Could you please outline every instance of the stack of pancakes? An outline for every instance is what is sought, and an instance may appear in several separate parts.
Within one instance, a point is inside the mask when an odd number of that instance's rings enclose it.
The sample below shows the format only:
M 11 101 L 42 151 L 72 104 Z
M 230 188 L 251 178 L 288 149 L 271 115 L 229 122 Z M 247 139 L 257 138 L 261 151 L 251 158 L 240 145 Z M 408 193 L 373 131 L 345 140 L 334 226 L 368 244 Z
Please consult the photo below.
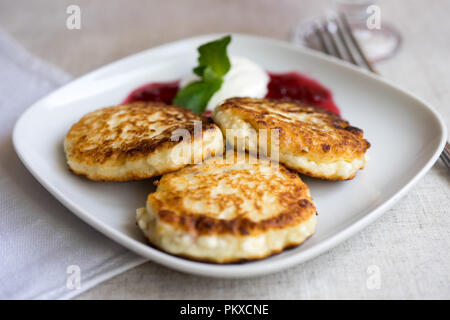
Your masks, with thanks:
M 366 152 L 370 145 L 363 137 L 363 132 L 338 116 L 321 109 L 289 101 L 247 98 L 231 98 L 215 109 L 211 119 L 197 115 L 186 109 L 154 102 L 140 102 L 101 109 L 86 115 L 71 128 L 65 139 L 64 146 L 69 167 L 75 173 L 96 181 L 126 181 L 161 177 L 157 182 L 157 190 L 148 196 L 146 206 L 137 210 L 137 223 L 152 245 L 169 253 L 201 261 L 225 263 L 263 258 L 293 246 L 299 245 L 314 233 L 316 222 L 316 209 L 307 186 L 297 173 L 328 180 L 350 180 L 366 163 Z

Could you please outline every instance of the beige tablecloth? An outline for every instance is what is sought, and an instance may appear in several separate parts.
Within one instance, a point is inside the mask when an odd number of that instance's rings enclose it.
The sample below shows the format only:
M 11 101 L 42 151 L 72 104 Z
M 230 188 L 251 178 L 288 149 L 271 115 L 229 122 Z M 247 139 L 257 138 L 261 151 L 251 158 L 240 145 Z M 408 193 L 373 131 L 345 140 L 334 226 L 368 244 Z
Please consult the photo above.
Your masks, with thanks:
M 147 260 L 133 253 L 104 236 L 76 217 L 38 183 L 25 168 L 14 150 L 11 136 L 14 124 L 18 118 L 33 102 L 71 80 L 69 75 L 29 54 L 0 28 L 0 68 L 2 76 L 0 80 L 0 239 L 0 299 L 63 299 L 70 298 L 114 276 L 143 263 Z
M 245 280 L 231 280 L 209 279 L 178 273 L 152 263 L 147 263 L 107 281 L 80 295 L 79 299 L 100 298 L 248 299 L 269 298 L 277 299 L 290 298 L 431 298 L 450 299 L 450 175 L 439 161 L 424 178 L 396 205 L 377 221 L 352 238 L 321 256 L 289 270 L 268 276 Z M 249 0 L 214 1 L 208 0 L 176 1 L 135 1 L 131 3 L 115 0 L 104 2 L 72 1 L 38 1 L 16 2 L 0 0 L 0 24 L 31 52 L 53 63 L 76 76 L 127 55 L 165 42 L 197 34 L 215 32 L 237 32 L 257 34 L 287 40 L 291 29 L 297 22 L 322 11 L 331 1 L 308 1 L 286 0 L 275 1 Z M 448 126 L 450 122 L 450 66 L 448 62 L 450 25 L 447 15 L 450 10 L 450 2 L 443 0 L 408 0 L 390 1 L 377 1 L 381 8 L 382 23 L 388 21 L 400 30 L 404 40 L 400 51 L 394 58 L 376 65 L 381 74 L 432 103 L 444 118 Z M 65 27 L 66 9 L 69 4 L 78 4 L 82 11 L 82 30 L 69 30 Z

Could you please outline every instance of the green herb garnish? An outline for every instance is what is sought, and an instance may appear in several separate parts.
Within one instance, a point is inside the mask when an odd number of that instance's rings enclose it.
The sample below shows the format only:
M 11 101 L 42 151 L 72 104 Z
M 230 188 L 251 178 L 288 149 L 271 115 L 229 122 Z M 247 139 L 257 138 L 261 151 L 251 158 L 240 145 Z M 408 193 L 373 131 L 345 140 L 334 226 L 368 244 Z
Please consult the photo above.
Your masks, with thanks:
M 189 109 L 198 114 L 202 114 L 205 110 L 208 102 L 215 92 L 219 90 L 223 82 L 223 77 L 229 70 L 231 66 L 230 61 L 227 55 L 227 47 L 231 41 L 231 36 L 227 36 L 220 39 L 204 44 L 198 48 L 199 56 L 198 61 L 199 65 L 192 71 L 202 79 L 190 83 L 178 92 L 173 101 L 174 104 Z

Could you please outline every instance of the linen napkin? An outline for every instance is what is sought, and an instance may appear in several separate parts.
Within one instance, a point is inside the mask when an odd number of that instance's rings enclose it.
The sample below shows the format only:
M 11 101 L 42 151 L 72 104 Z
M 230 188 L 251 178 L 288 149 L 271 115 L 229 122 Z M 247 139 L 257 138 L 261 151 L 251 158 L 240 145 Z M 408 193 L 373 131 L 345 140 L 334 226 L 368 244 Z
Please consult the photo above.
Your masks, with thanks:
M 41 186 L 24 167 L 13 149 L 11 137 L 14 124 L 22 112 L 38 99 L 68 81 L 72 78 L 67 74 L 29 54 L 4 32 L 0 29 L 0 299 L 69 299 L 99 283 L 146 261 L 144 258 L 138 256 L 110 240 L 83 222 L 66 209 Z

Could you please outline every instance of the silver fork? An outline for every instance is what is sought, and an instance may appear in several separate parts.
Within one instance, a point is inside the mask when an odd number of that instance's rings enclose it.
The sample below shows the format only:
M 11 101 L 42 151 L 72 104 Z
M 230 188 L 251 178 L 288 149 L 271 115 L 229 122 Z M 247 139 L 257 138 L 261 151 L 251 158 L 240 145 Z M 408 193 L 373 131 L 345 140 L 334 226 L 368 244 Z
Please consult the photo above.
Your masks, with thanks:
M 345 14 L 342 13 L 335 16 L 325 18 L 320 22 L 317 23 L 314 29 L 314 32 L 319 41 L 322 52 L 366 69 L 374 73 L 378 74 L 371 63 L 367 58 L 353 34 Z M 447 142 L 443 151 L 440 156 L 440 157 L 449 170 L 450 168 L 450 144 Z

